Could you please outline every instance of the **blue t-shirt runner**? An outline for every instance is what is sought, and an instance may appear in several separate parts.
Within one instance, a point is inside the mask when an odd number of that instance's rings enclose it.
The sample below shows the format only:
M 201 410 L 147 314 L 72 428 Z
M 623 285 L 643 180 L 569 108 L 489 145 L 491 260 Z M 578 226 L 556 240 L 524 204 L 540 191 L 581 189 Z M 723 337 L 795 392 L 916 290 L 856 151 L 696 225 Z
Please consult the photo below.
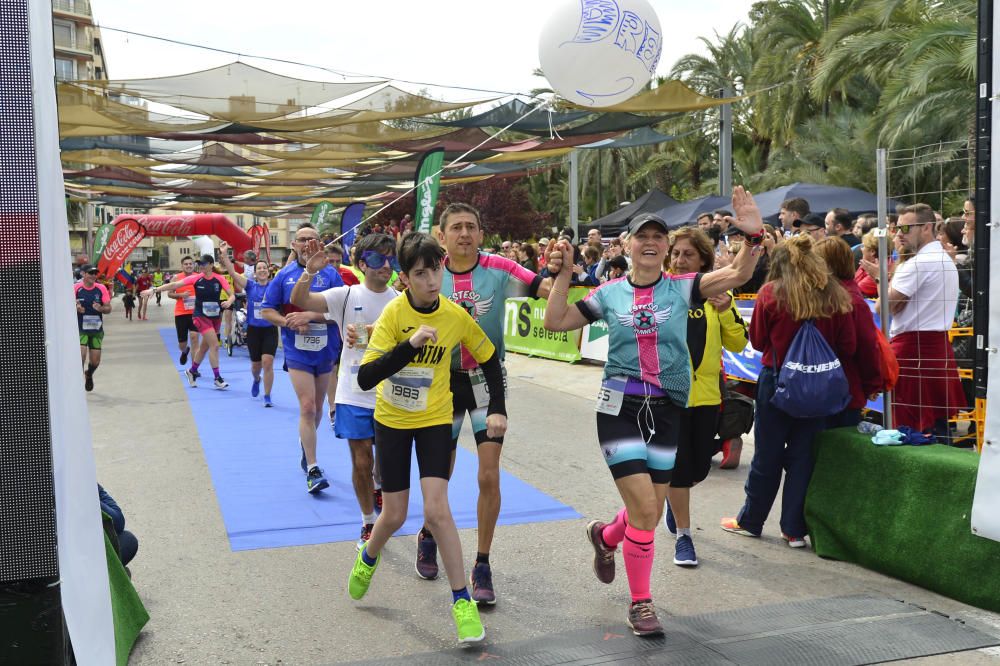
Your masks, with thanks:
M 286 327 L 281 329 L 282 341 L 287 368 L 305 371 L 317 376 L 331 372 L 339 357 L 342 345 L 338 327 L 335 323 L 325 320 L 310 323 L 308 331 L 301 333 Z M 283 268 L 267 286 L 260 309 L 274 309 L 283 315 L 302 310 L 290 303 L 290 295 L 296 283 L 304 272 L 304 267 L 297 262 Z M 324 267 L 313 278 L 309 291 L 320 292 L 333 287 L 342 286 L 343 282 L 338 272 L 330 267 Z

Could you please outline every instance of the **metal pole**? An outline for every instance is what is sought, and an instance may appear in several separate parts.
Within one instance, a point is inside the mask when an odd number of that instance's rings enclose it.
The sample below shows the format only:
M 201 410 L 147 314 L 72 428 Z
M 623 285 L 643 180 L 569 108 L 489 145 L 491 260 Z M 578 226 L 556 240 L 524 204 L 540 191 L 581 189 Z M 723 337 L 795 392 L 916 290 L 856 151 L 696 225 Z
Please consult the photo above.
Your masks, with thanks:
M 84 247 L 84 251 L 87 255 L 90 262 L 96 265 L 96 258 L 92 256 L 94 244 L 93 219 L 96 209 L 94 205 L 88 203 L 84 205 L 84 214 L 86 225 L 86 235 Z
M 578 150 L 573 150 L 570 154 L 570 176 L 569 180 L 570 196 L 570 225 L 574 233 L 575 240 L 579 240 L 578 231 L 578 209 L 579 205 L 578 196 L 579 189 L 578 184 L 578 173 L 579 169 L 578 158 Z
M 602 149 L 596 149 L 597 168 L 596 172 L 597 176 L 597 204 L 594 219 L 600 219 L 603 215 L 603 196 L 602 187 L 603 183 L 602 164 Z
M 732 111 L 731 104 L 723 104 L 721 108 L 719 158 L 719 173 L 720 195 L 724 197 L 731 197 L 733 185 L 732 166 Z M 722 88 L 719 93 L 721 98 L 731 97 L 731 92 L 729 88 Z
M 876 154 L 878 233 L 878 248 L 879 276 L 878 287 L 880 310 L 879 314 L 882 330 L 888 340 L 890 324 L 888 261 L 889 257 L 889 247 L 887 229 L 887 149 L 877 149 Z M 883 426 L 887 429 L 893 428 L 892 399 L 892 392 L 887 391 L 882 394 L 883 402 Z

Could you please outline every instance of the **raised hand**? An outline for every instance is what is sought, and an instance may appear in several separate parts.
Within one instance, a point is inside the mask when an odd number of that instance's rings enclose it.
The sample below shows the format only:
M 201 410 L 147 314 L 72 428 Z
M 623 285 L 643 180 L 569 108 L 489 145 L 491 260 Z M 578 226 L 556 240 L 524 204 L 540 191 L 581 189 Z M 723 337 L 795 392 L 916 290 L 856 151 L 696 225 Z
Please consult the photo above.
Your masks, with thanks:
M 742 186 L 736 186 L 733 191 L 732 202 L 735 218 L 726 216 L 727 221 L 748 235 L 757 235 L 763 228 L 763 219 L 759 209 L 750 193 Z
M 328 260 L 322 244 L 318 239 L 310 239 L 307 243 L 303 250 L 303 257 L 305 260 L 305 270 L 311 273 L 318 272 L 328 265 Z

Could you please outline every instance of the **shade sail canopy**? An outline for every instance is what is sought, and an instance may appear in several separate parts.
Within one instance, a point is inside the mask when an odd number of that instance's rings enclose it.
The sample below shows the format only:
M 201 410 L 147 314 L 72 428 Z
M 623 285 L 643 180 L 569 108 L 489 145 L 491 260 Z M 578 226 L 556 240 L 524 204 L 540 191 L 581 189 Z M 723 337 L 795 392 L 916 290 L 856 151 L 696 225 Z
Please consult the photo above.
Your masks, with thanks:
M 696 222 L 699 215 L 703 213 L 710 213 L 719 209 L 732 210 L 732 198 L 719 196 L 708 196 L 671 205 L 655 212 L 672 226 L 678 226 L 692 224 Z
M 516 98 L 486 112 L 467 118 L 448 121 L 431 120 L 431 124 L 462 128 L 481 127 L 494 127 L 501 128 L 510 126 L 510 130 L 526 132 L 537 130 L 547 130 L 550 126 L 560 127 L 584 118 L 592 113 L 586 111 L 550 112 L 546 110 L 538 110 L 524 118 L 529 111 L 536 108 L 538 104 L 529 104 Z
M 716 98 L 703 95 L 693 90 L 679 81 L 673 80 L 663 82 L 655 89 L 641 93 L 622 103 L 603 108 L 603 112 L 658 113 L 672 113 L 707 109 L 729 103 L 739 102 L 746 97 Z
M 670 116 L 643 116 L 627 113 L 606 113 L 599 116 L 581 125 L 568 128 L 559 128 L 557 131 L 560 136 L 571 137 L 589 135 L 610 132 L 621 132 L 639 127 L 647 127 L 662 121 Z M 546 128 L 540 131 L 528 130 L 521 130 L 525 133 L 547 136 L 550 131 Z
M 667 141 L 676 140 L 676 136 L 662 134 L 649 127 L 645 127 L 636 129 L 623 136 L 611 139 L 606 139 L 578 146 L 582 149 L 623 148 L 627 148 L 658 144 Z
M 148 100 L 212 117 L 237 122 L 248 122 L 285 116 L 386 83 L 377 79 L 352 82 L 326 82 L 306 80 L 284 76 L 240 62 L 235 62 L 215 68 L 174 76 L 156 78 L 83 82 L 92 87 Z

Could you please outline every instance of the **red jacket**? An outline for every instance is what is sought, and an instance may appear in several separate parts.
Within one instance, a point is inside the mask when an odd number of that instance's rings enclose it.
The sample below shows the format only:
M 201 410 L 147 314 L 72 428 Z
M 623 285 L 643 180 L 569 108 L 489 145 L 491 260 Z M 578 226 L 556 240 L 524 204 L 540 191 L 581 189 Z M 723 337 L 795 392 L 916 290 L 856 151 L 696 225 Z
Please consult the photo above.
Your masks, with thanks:
M 769 282 L 762 286 L 758 294 L 750 324 L 749 332 L 751 345 L 762 353 L 762 364 L 774 370 L 782 363 L 801 322 L 795 320 L 783 307 L 779 307 L 773 293 L 774 283 Z M 857 348 L 857 339 L 852 314 L 837 314 L 830 318 L 814 320 L 815 325 L 841 361 L 854 355 Z
M 841 283 L 852 299 L 854 309 L 852 313 L 853 325 L 857 339 L 857 348 L 852 356 L 839 356 L 849 383 L 851 392 L 851 401 L 847 407 L 854 409 L 861 409 L 867 404 L 868 396 L 882 390 L 881 363 L 876 336 L 876 328 L 871 310 L 854 280 L 845 280 Z
M 873 298 L 878 296 L 878 285 L 872 277 L 867 272 L 863 267 L 859 266 L 854 277 L 854 282 L 860 290 L 863 296 Z

